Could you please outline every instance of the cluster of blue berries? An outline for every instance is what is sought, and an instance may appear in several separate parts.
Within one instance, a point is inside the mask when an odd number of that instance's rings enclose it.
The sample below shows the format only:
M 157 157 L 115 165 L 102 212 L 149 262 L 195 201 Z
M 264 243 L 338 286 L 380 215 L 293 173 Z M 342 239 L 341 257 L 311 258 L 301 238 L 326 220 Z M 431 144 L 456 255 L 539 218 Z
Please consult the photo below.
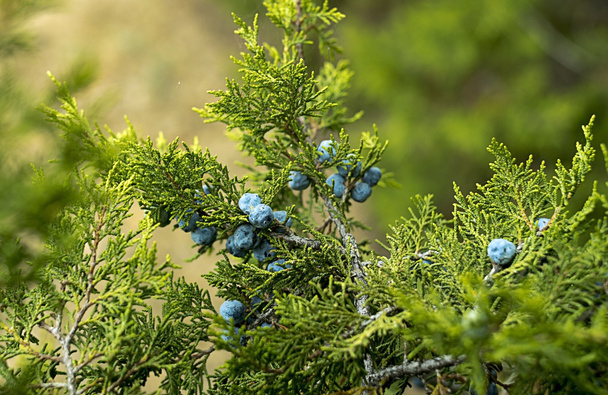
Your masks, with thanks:
M 295 190 L 305 190 L 310 184 L 310 179 L 300 171 L 290 171 L 290 180 L 288 183 L 289 187 Z
M 382 175 L 381 170 L 377 167 L 372 167 L 367 170 L 361 175 L 362 166 L 361 162 L 356 160 L 355 154 L 349 154 L 347 158 L 336 164 L 337 173 L 331 175 L 326 179 L 326 183 L 332 187 L 333 192 L 336 197 L 341 198 L 344 194 L 346 190 L 346 183 L 349 178 L 356 178 L 361 176 L 360 180 L 355 183 L 350 192 L 352 199 L 358 202 L 363 202 L 371 196 L 373 186 L 377 185 Z M 336 153 L 336 147 L 331 140 L 324 140 L 318 145 L 317 152 L 317 162 L 322 163 L 327 162 L 332 163 Z M 295 190 L 305 190 L 310 184 L 310 179 L 305 175 L 298 171 L 291 171 L 288 185 Z
M 292 220 L 287 217 L 287 211 L 274 211 L 267 205 L 262 203 L 259 195 L 252 193 L 244 193 L 237 203 L 241 211 L 248 215 L 249 222 L 238 226 L 233 234 L 226 240 L 226 250 L 235 257 L 244 257 L 250 250 L 258 261 L 262 262 L 268 259 L 276 258 L 276 251 L 274 247 L 265 237 L 258 235 L 257 231 L 269 228 L 275 220 L 290 228 Z M 227 300 L 220 307 L 220 315 L 228 322 L 233 319 L 235 327 L 235 334 L 222 334 L 222 339 L 234 345 L 234 336 L 238 334 L 238 329 L 244 322 L 247 312 L 247 307 L 238 300 Z M 292 267 L 283 259 L 276 259 L 268 264 L 267 268 L 268 272 L 278 272 Z M 261 296 L 255 295 L 251 299 L 251 306 L 253 310 L 257 309 L 263 304 Z M 239 344 L 244 345 L 246 341 L 245 335 L 240 337 Z M 259 325 L 263 328 L 272 326 L 266 322 Z M 277 233 L 282 231 L 278 228 Z M 275 295 L 271 294 L 271 298 Z
M 191 233 L 191 238 L 194 243 L 198 245 L 207 246 L 211 245 L 216 240 L 217 234 L 217 230 L 215 226 L 204 227 L 198 226 L 202 218 L 199 213 L 192 210 L 188 210 L 185 216 L 178 220 L 178 225 L 183 231 Z M 207 195 L 211 192 L 208 186 L 204 184 L 203 189 L 204 194 Z M 202 196 L 200 196 L 200 191 L 197 191 L 197 194 L 200 199 L 196 200 L 197 203 L 201 203 Z
M 238 206 L 248 217 L 249 222 L 238 226 L 233 234 L 226 240 L 226 248 L 229 253 L 236 257 L 244 257 L 248 251 L 252 251 L 255 258 L 261 262 L 269 258 L 274 258 L 276 254 L 274 247 L 266 238 L 258 236 L 257 231 L 271 226 L 274 220 L 284 224 L 285 226 L 290 227 L 292 222 L 291 218 L 287 218 L 287 211 L 274 211 L 267 205 L 262 203 L 259 195 L 252 193 L 244 193 L 239 200 Z

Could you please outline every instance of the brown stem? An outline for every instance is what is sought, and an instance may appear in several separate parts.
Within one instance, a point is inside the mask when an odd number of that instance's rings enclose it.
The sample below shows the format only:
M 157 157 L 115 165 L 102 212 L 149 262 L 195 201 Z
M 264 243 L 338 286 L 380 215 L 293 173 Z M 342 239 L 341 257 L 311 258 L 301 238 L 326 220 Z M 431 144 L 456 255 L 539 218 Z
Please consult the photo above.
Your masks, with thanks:
M 296 0 L 296 6 L 297 14 L 295 24 L 296 31 L 298 35 L 301 33 L 302 19 L 303 15 L 302 14 L 302 0 Z M 304 64 L 305 64 L 305 62 L 303 50 L 303 44 L 300 42 L 296 43 L 296 47 L 298 55 Z
M 206 355 L 208 355 L 215 351 L 215 347 L 213 344 L 211 347 L 205 350 L 197 352 L 191 354 L 190 358 L 193 360 L 199 359 L 200 358 Z

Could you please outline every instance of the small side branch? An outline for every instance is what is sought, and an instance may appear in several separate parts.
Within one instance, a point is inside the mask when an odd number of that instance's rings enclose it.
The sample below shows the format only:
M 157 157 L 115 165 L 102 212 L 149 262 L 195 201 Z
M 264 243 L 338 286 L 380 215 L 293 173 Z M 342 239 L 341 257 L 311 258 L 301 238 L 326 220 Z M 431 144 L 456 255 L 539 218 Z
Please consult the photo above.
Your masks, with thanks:
M 277 233 L 275 232 L 270 234 L 272 235 L 270 236 L 280 239 L 284 241 L 291 246 L 295 246 L 306 247 L 315 250 L 320 250 L 322 246 L 321 242 L 317 240 L 305 238 L 298 235 L 292 232 L 288 233 Z
M 267 321 L 274 315 L 275 311 L 274 312 L 274 307 L 270 307 L 261 314 L 253 321 L 252 326 L 252 327 L 256 327 Z
M 0 323 L 0 327 L 10 335 L 11 335 L 16 342 L 18 342 L 21 348 L 27 351 L 28 354 L 37 358 L 41 360 L 47 360 L 55 362 L 62 362 L 61 358 L 57 356 L 46 354 L 41 353 L 33 349 L 30 343 L 22 338 L 15 330 L 13 327 L 9 327 L 1 321 Z M 50 328 L 47 326 L 46 330 L 49 331 Z
M 411 259 L 416 261 L 417 260 L 423 259 L 424 260 L 430 259 L 433 255 L 438 255 L 441 253 L 438 251 L 433 250 L 429 250 L 422 253 L 416 253 L 413 257 L 412 255 Z
M 67 383 L 59 382 L 51 382 L 47 383 L 41 383 L 34 385 L 34 387 L 48 389 L 52 388 L 57 389 L 64 389 L 68 388 L 68 384 Z
M 190 356 L 191 360 L 196 360 L 200 358 L 210 354 L 215 351 L 215 345 L 212 345 L 211 347 L 205 350 L 199 351 L 191 354 Z
M 82 362 L 74 368 L 74 372 L 76 373 L 97 359 L 105 355 L 101 353 L 96 353 L 88 358 L 88 359 Z

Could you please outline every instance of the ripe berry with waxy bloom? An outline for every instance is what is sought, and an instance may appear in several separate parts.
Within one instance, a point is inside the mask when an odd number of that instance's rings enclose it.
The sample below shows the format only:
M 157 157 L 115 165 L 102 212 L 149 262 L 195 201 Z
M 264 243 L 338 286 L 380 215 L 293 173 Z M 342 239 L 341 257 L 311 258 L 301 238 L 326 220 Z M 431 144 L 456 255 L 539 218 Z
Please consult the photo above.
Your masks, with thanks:
M 254 227 L 250 224 L 243 224 L 238 227 L 235 231 L 233 235 L 233 240 L 234 244 L 238 249 L 245 250 L 250 250 L 255 245 L 257 241 L 257 237 L 254 232 Z
M 332 140 L 324 140 L 318 145 L 317 151 L 318 159 L 317 157 L 318 162 L 322 163 L 327 161 L 332 162 L 335 155 L 336 151 L 334 147 L 332 147 Z
M 326 180 L 326 183 L 331 186 L 332 186 L 334 195 L 339 198 L 343 196 L 345 189 L 345 178 L 341 175 L 337 173 L 330 175 Z
M 261 199 L 258 194 L 252 193 L 244 193 L 239 200 L 238 205 L 241 210 L 249 215 L 253 208 L 261 203 Z
M 247 336 L 243 335 L 239 338 L 239 344 L 237 344 L 236 343 L 233 336 L 230 336 L 228 330 L 224 330 L 224 334 L 220 335 L 223 341 L 228 342 L 231 347 L 236 348 L 240 344 L 241 345 L 245 345 L 246 341 L 246 337 Z M 234 336 L 237 336 L 239 332 L 239 328 L 235 327 L 234 330 Z
M 195 203 L 198 204 L 202 204 L 204 200 L 203 200 L 206 195 L 210 194 L 211 190 L 210 189 L 207 185 L 203 185 L 203 193 L 205 194 L 201 194 L 200 190 L 196 190 L 195 193 L 195 198 L 196 196 Z
M 291 218 L 287 218 L 287 212 L 282 210 L 280 211 L 274 211 L 273 216 L 274 214 L 275 219 L 283 224 L 288 227 L 291 227 L 292 223 L 292 219 Z
M 347 159 L 342 160 L 341 165 L 337 166 L 338 173 L 344 177 L 347 177 L 349 172 L 350 172 L 353 165 L 355 165 L 355 167 L 352 171 L 351 177 L 356 177 L 360 174 L 362 165 L 360 161 L 356 161 L 356 155 L 352 154 L 349 154 Z
M 225 300 L 220 307 L 219 312 L 222 317 L 228 322 L 230 322 L 231 317 L 234 321 L 234 325 L 239 325 L 244 321 L 246 314 L 246 306 L 238 300 Z
M 544 230 L 550 221 L 550 219 L 548 218 L 539 218 L 536 222 L 537 227 L 538 225 L 538 230 Z
M 516 251 L 516 246 L 511 242 L 507 240 L 503 239 L 493 239 L 489 244 L 487 248 L 487 255 L 491 258 L 493 262 L 499 265 L 504 265 L 510 262 L 514 258 Z
M 365 171 L 365 172 L 362 177 L 361 181 L 365 182 L 366 183 L 372 187 L 376 185 L 379 181 L 381 177 L 382 173 L 380 169 L 374 166 Z
M 354 187 L 351 191 L 351 196 L 355 201 L 359 202 L 363 202 L 368 199 L 371 195 L 372 191 L 370 186 L 366 183 L 362 182 L 357 182 Z
M 186 232 L 191 232 L 197 228 L 197 222 L 201 220 L 201 219 L 200 215 L 196 212 L 192 212 L 192 210 L 189 210 L 187 214 L 179 220 L 178 224 L 181 229 Z
M 308 177 L 302 173 L 298 171 L 290 171 L 290 180 L 288 184 L 290 188 L 291 188 L 295 190 L 302 190 L 306 189 L 310 185 L 310 181 Z
M 216 239 L 217 233 L 217 229 L 213 226 L 208 227 L 196 228 L 191 234 L 191 238 L 193 242 L 199 245 L 211 245 Z
M 261 262 L 268 258 L 272 258 L 276 256 L 275 248 L 270 243 L 266 238 L 262 238 L 256 245 L 253 249 L 253 254 L 256 259 Z
M 263 204 L 259 204 L 252 209 L 249 215 L 249 221 L 254 227 L 262 229 L 268 227 L 273 223 L 274 217 L 273 210 L 267 205 Z
M 233 233 L 226 241 L 226 250 L 232 255 L 236 257 L 243 257 L 246 255 L 247 251 L 246 249 L 241 249 L 236 246 L 234 242 L 234 235 Z
M 253 309 L 257 309 L 261 304 L 263 301 L 259 296 L 255 295 L 251 298 L 251 306 Z

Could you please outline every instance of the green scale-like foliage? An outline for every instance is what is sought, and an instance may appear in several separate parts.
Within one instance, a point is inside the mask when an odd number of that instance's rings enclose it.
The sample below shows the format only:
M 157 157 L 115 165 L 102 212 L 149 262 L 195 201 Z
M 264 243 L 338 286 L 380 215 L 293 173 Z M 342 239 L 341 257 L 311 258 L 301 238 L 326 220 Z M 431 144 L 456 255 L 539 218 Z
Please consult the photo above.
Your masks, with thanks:
M 580 378 L 582 369 L 601 377 L 605 368 L 605 343 L 606 336 L 598 331 L 605 324 L 606 314 L 605 280 L 608 273 L 604 264 L 606 257 L 606 218 L 599 221 L 588 218 L 593 208 L 602 198 L 595 190 L 581 211 L 568 215 L 565 208 L 577 186 L 582 182 L 594 156 L 589 126 L 584 128 L 586 144 L 577 146 L 572 168 L 559 167 L 556 175 L 549 183 L 542 164 L 538 172 L 531 169 L 532 159 L 518 165 L 503 145 L 493 142 L 488 149 L 497 156 L 491 167 L 496 173 L 487 184 L 478 186 L 479 191 L 463 196 L 457 187 L 454 219 L 451 224 L 443 222 L 428 197 L 414 199 L 415 211 L 411 211 L 411 217 L 393 227 L 394 234 L 388 238 L 390 245 L 390 259 L 372 272 L 374 289 L 369 298 L 391 307 L 399 306 L 404 310 L 397 315 L 405 326 L 395 331 L 405 337 L 410 358 L 431 353 L 469 356 L 461 368 L 468 366 L 474 374 L 479 360 L 506 362 L 520 374 L 513 389 L 519 394 L 539 391 L 538 385 L 556 392 L 560 382 L 567 382 L 570 390 L 603 393 L 599 385 Z M 489 279 L 483 277 L 492 269 L 484 249 L 493 238 L 506 238 L 519 244 L 520 251 L 512 264 Z M 534 221 L 549 212 L 550 224 L 541 231 Z
M 72 138 L 82 137 L 83 147 L 89 152 L 105 151 L 113 161 L 81 160 L 72 175 L 72 186 L 79 199 L 67 206 L 51 226 L 47 242 L 46 265 L 38 275 L 39 282 L 34 288 L 21 284 L 11 284 L 1 292 L 0 298 L 4 313 L 1 325 L 0 349 L 3 361 L 21 357 L 20 369 L 13 370 L 3 363 L 4 390 L 22 393 L 56 392 L 97 394 L 114 392 L 139 393 L 150 376 L 166 373 L 161 387 L 167 391 L 184 388 L 197 392 L 201 392 L 204 381 L 204 362 L 209 354 L 197 349 L 200 342 L 208 339 L 209 320 L 204 318 L 201 308 L 213 309 L 209 293 L 181 279 L 174 280 L 171 269 L 177 267 L 169 260 L 158 263 L 156 247 L 148 242 L 156 226 L 151 219 L 145 219 L 137 230 L 124 231 L 125 224 L 137 195 L 133 177 L 121 180 L 118 159 L 133 139 L 132 131 L 107 139 L 97 130 L 89 130 L 86 119 L 63 85 L 59 84 L 65 114 L 45 107 L 45 114 Z M 153 314 L 152 305 L 154 301 L 163 303 L 162 314 Z M 44 185 L 43 173 L 39 171 L 40 185 Z
M 337 10 L 308 1 L 265 1 L 269 19 L 284 32 L 283 49 L 258 43 L 257 18 L 251 26 L 234 16 L 248 52 L 236 61 L 242 80 L 228 81 L 226 90 L 213 92 L 219 100 L 196 111 L 209 121 L 225 122 L 229 133 L 240 138 L 240 148 L 257 160 L 248 177 L 236 178 L 207 149 L 174 141 L 139 139 L 130 123 L 123 134 L 92 128 L 65 85 L 58 83 L 62 112 L 44 106 L 43 111 L 79 151 L 68 183 L 80 198 L 65 208 L 52 227 L 39 283 L 14 285 L 1 291 L 0 369 L 5 389 L 26 392 L 107 393 L 139 393 L 152 375 L 162 376 L 158 393 L 259 394 L 401 394 L 415 376 L 423 380 L 427 393 L 484 393 L 494 384 L 513 394 L 574 393 L 608 393 L 606 374 L 608 363 L 608 268 L 608 200 L 597 182 L 581 209 L 573 209 L 572 198 L 584 181 L 595 155 L 590 124 L 583 128 L 584 144 L 578 144 L 570 167 L 558 162 L 554 176 L 546 175 L 544 162 L 537 166 L 531 157 L 519 164 L 506 147 L 493 139 L 488 149 L 495 157 L 492 179 L 465 196 L 457 186 L 452 219 L 438 213 L 431 196 L 414 196 L 408 215 L 393 225 L 384 245 L 385 257 L 370 250 L 368 241 L 355 239 L 352 231 L 366 226 L 351 216 L 352 190 L 368 169 L 378 164 L 387 146 L 377 133 L 363 133 L 358 145 L 351 143 L 346 127 L 359 116 L 349 116 L 343 103 L 352 74 L 343 60 L 333 64 L 332 56 L 338 49 L 328 27 L 343 17 Z M 149 239 L 156 228 L 170 224 L 181 235 L 179 220 L 186 221 L 196 212 L 200 217 L 196 227 L 215 227 L 218 237 L 208 244 L 194 246 L 193 261 L 203 253 L 216 254 L 215 268 L 204 277 L 220 297 L 239 301 L 246 307 L 243 323 L 220 316 L 211 303 L 209 292 L 182 278 L 175 279 L 171 259 L 159 263 Z M 274 210 L 285 210 L 292 226 L 276 221 L 254 233 L 274 246 L 276 257 L 258 261 L 250 250 L 234 257 L 225 245 L 238 227 L 251 221 L 238 202 L 245 192 L 254 192 Z M 348 158 L 361 162 L 361 174 L 349 171 L 343 197 L 337 197 L 325 180 L 338 163 Z M 488 257 L 487 245 L 495 238 L 510 240 L 518 248 L 512 261 L 499 266 Z M 311 43 L 314 36 L 327 59 L 316 78 L 304 60 L 304 46 Z M 231 352 L 228 361 L 214 372 L 206 372 L 208 356 L 219 349 Z M 288 185 L 291 171 L 300 171 L 311 183 L 306 191 L 293 191 Z M 335 151 L 330 161 L 319 162 L 317 144 L 328 139 Z M 147 213 L 137 229 L 127 230 L 125 221 L 137 207 Z M 276 259 L 284 259 L 284 270 L 270 272 L 267 266 Z M 548 224 L 539 230 L 539 218 L 548 218 Z
M 156 248 L 148 243 L 151 233 L 145 228 L 125 233 L 121 230 L 133 201 L 132 185 L 127 182 L 97 184 L 85 176 L 78 180 L 82 201 L 77 205 L 69 205 L 54 226 L 46 259 L 48 264 L 38 286 L 32 289 L 22 286 L 10 287 L 2 292 L 1 298 L 6 318 L 2 321 L 2 355 L 5 360 L 21 355 L 32 360 L 30 381 L 37 393 L 75 385 L 81 393 L 107 393 L 119 387 L 133 387 L 134 392 L 152 374 L 165 369 L 189 371 L 196 361 L 181 360 L 180 355 L 190 355 L 201 340 L 206 338 L 205 331 L 210 324 L 201 317 L 200 306 L 211 306 L 209 294 L 191 285 L 172 281 L 171 262 L 158 263 L 156 259 Z M 151 300 L 167 301 L 180 296 L 164 306 L 162 316 L 152 315 Z M 6 382 L 21 381 L 21 375 L 5 375 Z M 186 316 L 192 322 L 185 328 L 179 324 Z M 201 376 L 187 380 L 189 385 L 200 382 Z M 63 376 L 69 385 L 63 386 L 55 381 Z M 170 383 L 168 378 L 164 385 L 168 388 Z

